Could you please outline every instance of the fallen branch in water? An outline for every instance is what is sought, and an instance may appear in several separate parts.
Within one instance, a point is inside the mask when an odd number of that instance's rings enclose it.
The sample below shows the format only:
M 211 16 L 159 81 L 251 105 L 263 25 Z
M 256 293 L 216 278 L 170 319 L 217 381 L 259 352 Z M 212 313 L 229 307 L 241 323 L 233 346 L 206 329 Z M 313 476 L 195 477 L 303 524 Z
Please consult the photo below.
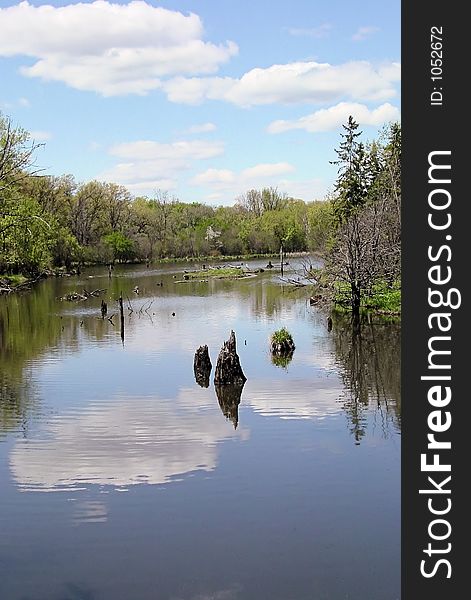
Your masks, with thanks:
M 278 277 L 283 283 L 287 283 L 294 286 L 299 287 L 305 287 L 310 284 L 301 281 L 290 278 L 286 278 Z
M 0 290 L 0 294 L 11 294 L 9 293 L 25 290 L 30 290 L 31 286 L 38 282 L 40 279 L 44 278 L 44 274 L 39 274 L 36 278 L 27 280 L 21 283 L 14 285 L 10 284 L 7 279 L 1 279 L 0 284 L 1 285 Z
M 90 292 L 86 290 L 81 291 L 84 293 L 74 292 L 66 295 L 60 298 L 61 301 L 65 300 L 68 301 L 82 301 L 86 300 L 91 297 L 99 297 L 102 293 L 106 292 L 106 289 L 97 289 Z

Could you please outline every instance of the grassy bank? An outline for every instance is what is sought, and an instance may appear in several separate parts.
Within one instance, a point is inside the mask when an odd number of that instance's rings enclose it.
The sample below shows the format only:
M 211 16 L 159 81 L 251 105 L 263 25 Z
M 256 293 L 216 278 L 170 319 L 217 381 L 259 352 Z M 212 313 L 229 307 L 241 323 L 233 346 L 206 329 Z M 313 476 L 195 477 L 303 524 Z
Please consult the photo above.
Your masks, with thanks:
M 387 314 L 401 314 L 401 286 L 400 282 L 395 282 L 392 287 L 383 282 L 374 286 L 372 294 L 364 299 L 364 307 L 368 309 Z
M 361 309 L 375 312 L 381 314 L 396 316 L 401 316 L 401 283 L 398 281 L 390 285 L 385 282 L 380 282 L 374 286 L 370 294 L 363 296 L 361 303 Z M 337 290 L 334 297 L 334 302 L 337 310 L 341 310 L 350 311 L 349 295 L 350 291 L 348 284 L 342 283 L 337 285 Z

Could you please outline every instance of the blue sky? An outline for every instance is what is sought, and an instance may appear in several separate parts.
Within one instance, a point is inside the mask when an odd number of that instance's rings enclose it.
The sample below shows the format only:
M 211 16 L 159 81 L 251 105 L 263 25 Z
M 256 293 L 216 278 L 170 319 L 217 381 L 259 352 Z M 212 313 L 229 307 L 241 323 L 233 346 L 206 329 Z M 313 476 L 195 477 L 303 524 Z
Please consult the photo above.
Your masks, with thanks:
M 157 189 L 168 191 L 182 200 L 231 205 L 243 191 L 268 185 L 305 200 L 321 199 L 331 189 L 337 171 L 328 161 L 334 160 L 342 125 L 352 113 L 368 140 L 374 138 L 385 123 L 400 119 L 400 1 L 296 0 L 289 2 L 274 0 L 200 0 L 148 1 L 102 0 L 94 2 L 0 0 L 0 110 L 46 145 L 38 152 L 37 163 L 52 175 L 72 173 L 79 182 L 95 179 L 123 184 L 135 195 L 153 195 Z

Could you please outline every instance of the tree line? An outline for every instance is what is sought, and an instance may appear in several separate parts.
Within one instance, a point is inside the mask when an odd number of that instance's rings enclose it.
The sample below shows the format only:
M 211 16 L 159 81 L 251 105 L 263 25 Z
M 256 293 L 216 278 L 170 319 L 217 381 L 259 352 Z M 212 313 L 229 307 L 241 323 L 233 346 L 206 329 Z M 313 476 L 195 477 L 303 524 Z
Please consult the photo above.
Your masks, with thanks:
M 52 267 L 70 268 L 75 264 L 121 261 L 150 261 L 167 257 L 239 256 L 243 255 L 277 253 L 282 245 L 286 252 L 318 251 L 326 257 L 325 282 L 357 311 L 363 298 L 381 281 L 391 285 L 400 277 L 400 218 L 401 208 L 400 175 L 401 129 L 397 123 L 390 124 L 375 141 L 364 144 L 357 124 L 351 116 L 344 127 L 337 156 L 338 175 L 334 190 L 330 197 L 321 201 L 305 202 L 282 193 L 275 188 L 251 189 L 236 198 L 232 206 L 210 206 L 199 202 L 185 203 L 165 191 L 158 191 L 151 197 L 133 197 L 125 187 L 109 182 L 77 182 L 72 175 L 50 176 L 35 167 L 35 156 L 38 146 L 25 129 L 13 126 L 11 119 L 0 114 L 0 273 L 21 273 L 33 275 Z
M 330 202 L 305 202 L 280 193 L 275 187 L 248 191 L 236 199 L 234 205 L 214 207 L 199 202 L 185 203 L 165 191 L 158 191 L 151 197 L 133 197 L 125 187 L 112 183 L 95 181 L 80 183 L 71 175 L 53 176 L 42 173 L 34 165 L 34 154 L 38 147 L 24 129 L 13 127 L 10 119 L 0 116 L 0 272 L 35 274 L 48 267 L 70 267 L 75 263 L 122 261 L 149 261 L 166 257 L 187 257 L 261 254 L 278 252 L 282 243 L 287 252 L 312 250 L 321 251 L 332 219 Z

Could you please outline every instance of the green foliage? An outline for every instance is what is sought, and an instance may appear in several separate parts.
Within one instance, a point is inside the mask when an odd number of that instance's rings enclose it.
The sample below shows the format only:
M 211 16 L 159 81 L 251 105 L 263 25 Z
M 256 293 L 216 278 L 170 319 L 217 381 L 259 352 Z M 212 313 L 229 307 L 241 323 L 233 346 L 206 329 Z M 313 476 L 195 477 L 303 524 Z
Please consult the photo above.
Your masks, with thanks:
M 290 342 L 293 343 L 293 339 L 291 333 L 284 327 L 280 328 L 282 329 L 277 330 L 272 334 L 271 338 L 271 342 L 277 344 L 282 344 L 286 342 Z
M 350 117 L 342 135 L 343 140 L 337 152 L 340 159 L 334 163 L 340 165 L 336 189 L 337 195 L 332 202 L 335 219 L 335 230 L 328 247 L 327 272 L 334 285 L 335 297 L 338 301 L 339 292 L 348 294 L 348 301 L 353 312 L 357 314 L 367 299 L 373 296 L 375 287 L 385 281 L 389 286 L 400 277 L 401 267 L 401 197 L 400 180 L 401 130 L 398 124 L 392 124 L 384 130 L 381 139 L 366 146 L 357 139 L 362 133 L 357 131 L 359 125 Z M 389 303 L 395 304 L 392 298 Z
M 113 232 L 103 237 L 104 244 L 109 247 L 112 253 L 112 257 L 113 261 L 117 260 L 122 261 L 128 260 L 132 258 L 134 254 L 134 245 L 133 241 L 120 232 Z
M 342 223 L 356 209 L 364 205 L 368 194 L 368 181 L 369 177 L 368 166 L 370 166 L 364 144 L 356 139 L 361 136 L 362 132 L 358 130 L 359 124 L 350 116 L 347 124 L 343 125 L 344 133 L 340 134 L 343 139 L 338 149 L 335 150 L 339 159 L 331 162 L 339 167 L 337 180 L 335 188 L 337 195 L 334 201 L 334 213 L 338 222 Z
M 12 287 L 14 287 L 26 282 L 28 279 L 24 276 L 20 274 L 13 274 L 9 275 L 2 275 L 1 279 L 2 283 L 3 281 L 7 283 Z
M 185 259 L 207 256 L 278 254 L 282 245 L 286 252 L 315 251 L 324 252 L 333 230 L 333 217 L 330 202 L 315 202 L 308 204 L 292 198 L 272 187 L 247 191 L 231 206 L 212 207 L 198 202 L 185 203 L 159 190 L 154 197 L 133 198 L 125 188 L 116 184 L 96 181 L 77 183 L 71 175 L 56 177 L 38 174 L 34 167 L 34 152 L 37 147 L 26 131 L 12 126 L 10 120 L 0 115 L 0 272 L 36 272 L 49 266 L 70 268 L 78 262 L 96 262 L 162 259 L 168 257 Z
M 391 287 L 385 282 L 379 282 L 373 286 L 371 293 L 364 300 L 364 305 L 369 308 L 377 311 L 394 314 L 400 314 L 401 310 L 401 287 L 400 282 L 395 282 Z
M 281 368 L 286 369 L 291 362 L 293 358 L 293 353 L 290 354 L 282 355 L 271 354 L 271 362 L 276 366 Z
M 379 281 L 374 284 L 369 292 L 362 295 L 360 309 L 365 309 L 387 314 L 398 315 L 401 313 L 401 285 L 398 280 L 391 285 L 384 281 Z M 350 288 L 348 284 L 344 282 L 336 282 L 334 300 L 338 308 L 347 307 L 350 305 Z
M 52 217 L 48 220 L 39 216 L 40 210 L 36 202 L 27 198 L 18 198 L 16 202 L 12 203 L 0 217 L 0 245 L 1 251 L 0 255 L 1 271 L 6 272 L 23 272 L 30 275 L 35 275 L 48 266 L 52 259 L 51 249 L 54 243 L 55 230 L 56 224 Z

